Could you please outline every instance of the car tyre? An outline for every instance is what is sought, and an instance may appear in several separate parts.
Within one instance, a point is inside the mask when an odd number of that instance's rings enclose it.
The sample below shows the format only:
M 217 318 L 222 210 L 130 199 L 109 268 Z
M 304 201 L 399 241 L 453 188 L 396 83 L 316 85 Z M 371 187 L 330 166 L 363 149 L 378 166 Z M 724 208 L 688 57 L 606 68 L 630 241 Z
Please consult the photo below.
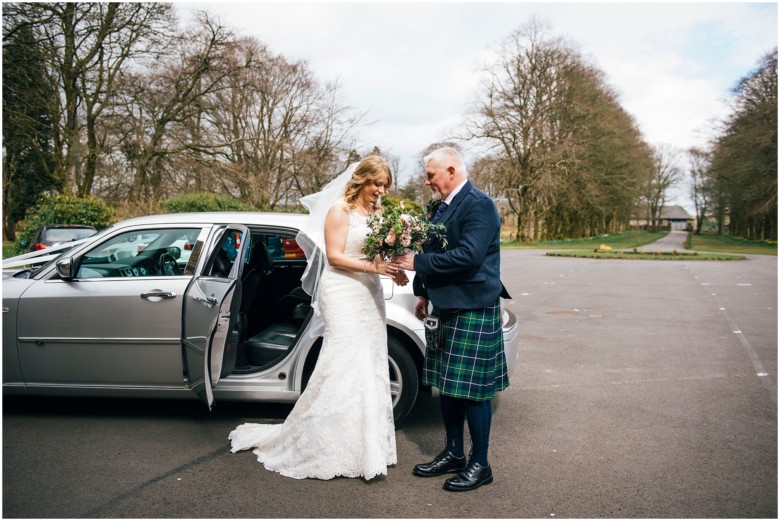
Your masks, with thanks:
M 419 387 L 419 380 L 417 367 L 412 357 L 400 340 L 388 334 L 388 351 L 391 391 L 393 402 L 395 423 L 399 423 L 409 414 L 416 400 Z
M 388 356 L 391 391 L 394 413 L 394 421 L 399 424 L 410 412 L 416 400 L 419 389 L 419 380 L 417 367 L 412 357 L 404 346 L 402 342 L 393 336 L 388 335 Z M 323 339 L 319 339 L 314 346 L 305 364 L 302 380 L 302 393 L 306 388 L 310 377 L 314 369 Z

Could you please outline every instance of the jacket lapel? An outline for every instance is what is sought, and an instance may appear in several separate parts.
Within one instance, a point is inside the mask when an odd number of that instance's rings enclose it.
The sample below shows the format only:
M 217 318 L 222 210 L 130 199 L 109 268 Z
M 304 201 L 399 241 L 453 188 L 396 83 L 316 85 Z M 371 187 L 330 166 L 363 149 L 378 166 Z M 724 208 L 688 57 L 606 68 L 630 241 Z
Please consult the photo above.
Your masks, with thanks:
M 460 191 L 455 197 L 452 202 L 438 221 L 440 223 L 446 223 L 454 214 L 457 210 L 461 202 L 465 199 L 466 195 L 470 192 L 473 187 L 472 183 L 468 180 Z

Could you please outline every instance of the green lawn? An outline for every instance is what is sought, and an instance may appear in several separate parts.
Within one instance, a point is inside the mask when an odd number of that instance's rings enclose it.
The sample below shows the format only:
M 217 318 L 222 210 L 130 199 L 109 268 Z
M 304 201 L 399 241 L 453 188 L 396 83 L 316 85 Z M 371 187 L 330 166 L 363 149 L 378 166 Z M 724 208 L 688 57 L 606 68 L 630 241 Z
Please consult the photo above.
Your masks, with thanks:
M 736 238 L 729 235 L 722 235 L 715 233 L 704 233 L 697 235 L 690 233 L 688 239 L 687 248 L 702 252 L 718 252 L 744 254 L 750 254 L 777 255 L 777 242 L 761 241 L 752 241 Z
M 17 255 L 15 248 L 15 243 L 11 242 L 2 242 L 2 258 L 5 259 Z
M 722 261 L 731 260 L 746 260 L 745 256 L 720 253 L 678 252 L 639 252 L 635 253 L 629 251 L 617 252 L 586 250 L 572 250 L 560 251 L 547 251 L 546 256 L 571 257 L 605 259 L 653 260 L 718 260 Z
M 613 250 L 622 249 L 629 249 L 642 246 L 653 242 L 665 236 L 668 232 L 663 231 L 655 232 L 650 232 L 642 230 L 634 230 L 625 232 L 582 239 L 571 239 L 556 241 L 547 241 L 531 243 L 503 242 L 501 247 L 512 248 L 547 249 L 552 250 L 577 250 L 598 248 L 602 244 L 608 246 Z
M 514 248 L 545 249 L 556 250 L 585 250 L 597 248 L 603 244 L 609 246 L 612 250 L 636 248 L 653 242 L 664 236 L 668 232 L 650 232 L 639 230 L 584 239 L 575 239 L 529 243 L 503 242 L 501 247 Z M 749 241 L 732 237 L 728 235 L 720 235 L 712 233 L 705 233 L 701 235 L 689 234 L 689 242 L 687 248 L 702 252 L 777 255 L 777 242 Z M 3 242 L 2 258 L 8 258 L 16 255 L 13 242 Z M 616 254 L 598 254 L 602 257 L 621 258 Z M 634 255 L 629 258 L 638 258 Z

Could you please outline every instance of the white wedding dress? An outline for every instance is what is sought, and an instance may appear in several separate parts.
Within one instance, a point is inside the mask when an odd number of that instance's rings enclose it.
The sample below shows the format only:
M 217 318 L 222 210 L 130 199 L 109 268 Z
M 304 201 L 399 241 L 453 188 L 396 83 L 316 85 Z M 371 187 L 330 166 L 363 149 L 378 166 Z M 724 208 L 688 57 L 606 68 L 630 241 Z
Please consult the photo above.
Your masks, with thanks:
M 333 268 L 326 263 L 320 281 L 319 303 L 324 323 L 323 345 L 317 363 L 306 388 L 283 424 L 242 424 L 229 434 L 233 452 L 253 448 L 258 460 L 268 469 L 289 477 L 328 479 L 338 476 L 371 478 L 387 472 L 387 467 L 397 462 L 392 403 L 390 391 L 384 296 L 378 275 L 354 272 Z M 356 258 L 363 258 L 361 251 L 368 231 L 367 218 L 352 210 L 345 253 Z

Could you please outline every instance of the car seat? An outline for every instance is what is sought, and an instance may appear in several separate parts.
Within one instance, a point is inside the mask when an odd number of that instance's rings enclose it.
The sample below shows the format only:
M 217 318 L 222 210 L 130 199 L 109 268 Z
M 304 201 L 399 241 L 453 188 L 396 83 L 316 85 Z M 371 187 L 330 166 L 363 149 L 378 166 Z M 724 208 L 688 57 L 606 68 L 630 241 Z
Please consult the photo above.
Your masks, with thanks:
M 214 261 L 211 272 L 212 276 L 224 278 L 228 276 L 233 264 L 229 256 L 225 250 L 220 249 L 217 254 Z
M 254 297 L 261 280 L 273 272 L 273 262 L 269 251 L 266 245 L 262 242 L 257 242 L 254 246 L 250 255 L 248 264 L 245 268 L 245 272 L 242 278 L 244 289 L 244 299 L 249 301 L 246 304 L 242 303 L 242 310 L 246 310 L 251 305 L 251 301 Z
M 286 313 L 285 322 L 272 324 L 242 343 L 242 349 L 249 363 L 255 366 L 264 366 L 269 365 L 283 357 L 294 347 L 313 314 L 313 310 L 311 306 L 311 298 L 300 287 L 296 287 L 287 295 L 281 299 L 278 308 L 284 308 Z
M 273 272 L 273 262 L 269 250 L 263 242 L 259 241 L 254 245 L 249 258 L 249 263 L 245 268 L 245 272 L 242 277 L 242 295 L 241 304 L 239 310 L 238 328 L 242 339 L 245 337 L 248 329 L 249 319 L 248 315 L 258 293 L 261 281 Z

